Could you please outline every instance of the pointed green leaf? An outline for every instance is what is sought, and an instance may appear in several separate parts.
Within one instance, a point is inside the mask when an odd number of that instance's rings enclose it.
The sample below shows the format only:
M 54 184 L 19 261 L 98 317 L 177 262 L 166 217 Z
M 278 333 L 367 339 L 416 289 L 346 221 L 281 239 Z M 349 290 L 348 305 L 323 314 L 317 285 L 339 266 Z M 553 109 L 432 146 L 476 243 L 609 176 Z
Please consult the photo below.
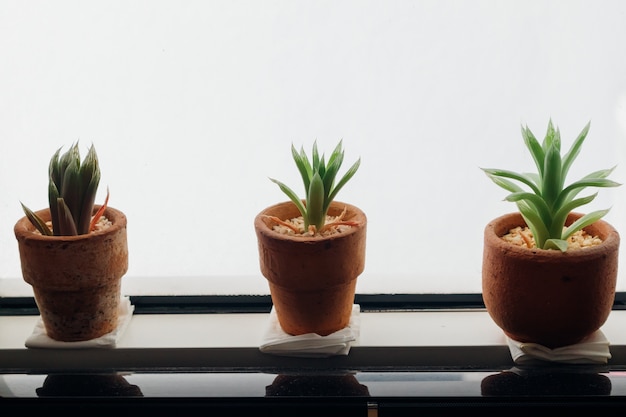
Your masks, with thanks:
M 553 207 L 558 197 L 563 185 L 563 181 L 561 177 L 561 157 L 558 149 L 553 142 L 552 145 L 547 149 L 544 167 L 544 173 L 542 179 L 542 189 L 541 194 L 548 206 Z
M 63 199 L 64 203 L 68 208 L 73 217 L 75 225 L 77 225 L 79 221 L 79 217 L 81 206 L 81 199 L 82 195 L 80 187 L 80 180 L 79 163 L 77 164 L 75 160 L 72 160 L 65 170 L 60 197 Z M 63 213 L 59 210 L 59 218 L 62 223 L 63 221 Z
M 343 153 L 338 155 L 334 155 L 329 162 L 327 169 L 323 177 L 324 193 L 325 202 L 327 202 L 329 198 L 333 188 L 337 174 L 343 162 Z
M 559 210 L 554 214 L 554 218 L 553 223 L 559 225 L 559 233 L 562 233 L 563 228 L 568 215 L 570 213 L 575 209 L 584 205 L 588 204 L 594 200 L 597 195 L 597 193 L 591 195 L 574 200 L 570 201 L 566 204 L 559 208 Z
M 58 187 L 62 184 L 62 174 L 59 162 L 59 157 L 61 149 L 60 147 L 53 155 L 50 161 L 49 166 L 49 180 L 55 184 Z
M 57 200 L 60 196 L 59 192 L 56 185 L 51 179 L 49 182 L 48 191 L 49 207 L 51 215 L 51 219 L 53 230 L 59 230 L 59 220 L 57 204 Z
M 548 231 L 546 226 L 535 210 L 531 209 L 526 203 L 525 201 L 516 202 L 519 210 L 527 225 L 531 230 L 537 247 L 541 248 L 545 242 L 549 238 Z
M 324 177 L 326 174 L 326 167 L 324 155 L 322 155 L 316 167 L 316 169 L 314 169 L 314 175 L 316 172 L 321 176 L 319 177 Z
M 58 235 L 67 236 L 73 236 L 78 234 L 72 214 L 69 208 L 62 197 L 57 200 L 57 206 L 59 214 L 59 231 Z
M 312 162 L 313 170 L 314 172 L 319 170 L 320 160 L 320 158 L 317 145 L 317 141 L 314 141 L 314 142 L 312 150 Z
M 544 164 L 544 156 L 545 154 L 542 146 L 535 137 L 527 126 L 522 128 L 522 135 L 526 146 L 530 152 L 536 165 L 539 174 L 543 174 Z
M 21 204 L 22 208 L 26 216 L 31 223 L 42 235 L 51 236 L 52 232 L 43 220 L 35 213 L 27 207 L 22 203 Z
M 331 191 L 327 201 L 325 205 L 325 210 L 327 210 L 330 204 L 335 198 L 338 193 L 343 187 L 354 175 L 358 169 L 362 160 L 359 158 L 346 172 L 339 182 L 337 184 Z
M 79 177 L 77 186 L 79 190 L 78 212 L 75 216 L 77 219 L 76 227 L 79 234 L 88 234 L 96 195 L 100 179 L 100 171 L 95 147 L 92 144 L 82 164 L 79 168 Z
M 548 126 L 545 137 L 544 138 L 543 144 L 542 146 L 544 150 L 544 153 L 547 154 L 549 148 L 553 146 L 554 137 L 555 133 L 554 127 L 551 119 L 550 118 L 548 125 Z M 560 151 L 559 147 L 556 151 Z
M 298 169 L 301 175 L 305 190 L 305 194 L 308 189 L 312 175 L 312 168 L 309 160 L 305 153 L 303 147 L 299 153 L 293 145 L 291 147 L 292 151 L 292 155 Z
M 562 175 L 564 179 L 566 177 L 572 164 L 579 154 L 582 145 L 589 131 L 590 127 L 590 123 L 589 121 L 575 140 L 570 148 L 563 158 L 562 169 Z
M 584 178 L 569 185 L 561 191 L 557 200 L 556 205 L 559 206 L 563 205 L 570 201 L 584 189 L 588 187 L 616 187 L 621 185 L 621 184 L 611 180 L 604 178 Z
M 599 210 L 586 214 L 578 219 L 573 223 L 569 226 L 566 229 L 562 236 L 563 239 L 567 239 L 576 232 L 594 223 L 599 220 L 609 212 L 609 208 L 604 210 Z
M 323 209 L 324 205 L 324 187 L 323 182 L 319 174 L 315 173 L 312 178 L 307 200 L 307 216 L 305 219 L 305 231 L 309 225 L 314 225 L 318 231 L 324 226 L 325 222 L 326 211 Z
M 343 159 L 344 152 L 342 150 L 342 140 L 340 140 L 331 154 L 330 159 L 329 157 L 328 164 L 329 166 L 333 164 L 336 159 Z M 341 162 L 338 164 L 341 165 Z
M 550 209 L 547 205 L 545 201 L 539 196 L 535 194 L 526 192 L 517 192 L 508 195 L 505 199 L 506 201 L 513 202 L 525 201 L 530 205 L 529 207 L 533 209 L 541 219 L 542 223 L 546 224 L 546 226 L 549 226 L 551 217 Z
M 277 180 L 270 178 L 270 180 L 278 185 L 279 187 L 289 198 L 297 207 L 303 217 L 306 218 L 307 214 L 307 210 L 300 199 L 295 192 L 283 183 Z
M 489 178 L 496 184 L 502 188 L 508 191 L 513 192 L 522 192 L 524 191 L 521 187 L 514 183 L 510 181 L 500 177 L 494 176 L 489 175 Z
M 542 249 L 546 249 L 559 250 L 563 252 L 567 251 L 568 245 L 567 241 L 565 240 L 552 238 L 547 240 L 546 240 L 544 245 Z
M 541 194 L 540 190 L 537 186 L 532 178 L 526 175 L 507 170 L 495 169 L 482 169 L 493 181 L 497 183 L 494 178 L 495 177 L 508 178 L 516 180 L 530 187 L 535 194 Z M 501 186 L 508 184 L 504 181 L 503 185 L 497 184 Z

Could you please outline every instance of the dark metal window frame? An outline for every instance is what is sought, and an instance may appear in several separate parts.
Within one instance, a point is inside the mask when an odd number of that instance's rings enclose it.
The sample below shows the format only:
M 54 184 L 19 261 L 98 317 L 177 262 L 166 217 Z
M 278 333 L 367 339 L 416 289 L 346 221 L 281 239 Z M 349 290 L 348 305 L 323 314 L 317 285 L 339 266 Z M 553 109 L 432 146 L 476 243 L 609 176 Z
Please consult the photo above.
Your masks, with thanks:
M 134 314 L 204 314 L 221 313 L 225 314 L 246 313 L 266 313 L 270 311 L 272 304 L 270 295 L 187 295 L 185 296 L 130 296 L 131 302 L 135 307 Z M 467 294 L 356 294 L 355 303 L 360 304 L 362 312 L 387 311 L 410 311 L 464 309 L 481 309 L 485 307 L 481 294 L 469 293 Z M 0 316 L 38 315 L 39 313 L 33 297 L 0 297 Z M 626 310 L 626 292 L 616 292 L 613 310 Z

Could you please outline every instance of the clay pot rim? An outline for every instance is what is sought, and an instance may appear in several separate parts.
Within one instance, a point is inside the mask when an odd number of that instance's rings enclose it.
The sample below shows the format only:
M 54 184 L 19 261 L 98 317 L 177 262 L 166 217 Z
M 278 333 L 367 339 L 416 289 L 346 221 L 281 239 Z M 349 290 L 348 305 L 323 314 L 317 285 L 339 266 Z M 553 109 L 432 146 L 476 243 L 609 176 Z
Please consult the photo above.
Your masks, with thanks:
M 325 241 L 339 239 L 347 237 L 359 232 L 367 225 L 367 218 L 364 212 L 356 206 L 351 204 L 339 201 L 335 201 L 331 202 L 330 208 L 338 208 L 342 210 L 345 206 L 347 209 L 347 213 L 353 212 L 354 215 L 343 220 L 347 220 L 356 219 L 361 224 L 357 227 L 352 227 L 348 230 L 344 232 L 325 236 L 306 236 L 288 235 L 274 231 L 268 224 L 263 215 L 268 215 L 279 207 L 291 204 L 297 213 L 294 217 L 300 215 L 298 210 L 294 203 L 290 200 L 274 204 L 265 208 L 255 216 L 254 225 L 258 232 L 274 240 L 287 241 L 302 243 Z
M 527 226 L 519 212 L 511 212 L 498 217 L 489 222 L 485 228 L 485 239 L 493 247 L 508 251 L 515 253 L 527 253 L 532 252 L 534 256 L 539 258 L 572 257 L 582 258 L 602 256 L 607 250 L 611 251 L 619 246 L 620 242 L 619 232 L 609 223 L 601 219 L 583 229 L 596 228 L 600 228 L 608 231 L 604 236 L 600 236 L 603 242 L 599 245 L 577 250 L 571 250 L 564 252 L 559 250 L 555 250 L 536 248 L 529 248 L 509 243 L 500 238 L 507 233 L 497 234 L 496 226 L 502 223 L 513 223 L 512 227 L 521 226 Z M 573 212 L 569 214 L 577 218 L 583 215 L 582 213 Z M 519 222 L 515 220 L 519 218 Z
M 76 242 L 93 238 L 97 236 L 106 236 L 117 232 L 121 229 L 126 227 L 127 223 L 127 219 L 124 212 L 109 206 L 105 210 L 104 215 L 112 222 L 111 226 L 105 229 L 92 232 L 87 234 L 72 236 L 52 236 L 42 235 L 38 233 L 33 233 L 35 228 L 26 216 L 19 219 L 14 226 L 14 232 L 17 239 L 22 241 L 43 242 L 49 243 L 52 242 Z M 36 211 L 35 213 L 46 220 L 49 219 L 49 208 Z M 94 205 L 94 213 L 102 206 L 98 205 Z

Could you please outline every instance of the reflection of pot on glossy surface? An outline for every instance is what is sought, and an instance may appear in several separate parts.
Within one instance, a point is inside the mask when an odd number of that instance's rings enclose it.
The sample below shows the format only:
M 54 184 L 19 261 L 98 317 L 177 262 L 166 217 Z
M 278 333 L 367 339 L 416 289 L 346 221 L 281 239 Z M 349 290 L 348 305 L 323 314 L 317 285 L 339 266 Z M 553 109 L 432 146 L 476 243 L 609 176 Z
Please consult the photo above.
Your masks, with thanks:
M 265 216 L 274 216 L 284 220 L 299 217 L 300 213 L 293 202 L 284 202 L 267 208 L 257 215 L 254 222 L 257 237 L 261 272 L 269 283 L 271 296 L 279 323 L 285 332 L 294 335 L 309 333 L 326 335 L 345 328 L 349 323 L 353 307 L 357 277 L 363 272 L 365 263 L 365 251 L 367 218 L 364 213 L 356 207 L 345 203 L 332 202 L 327 213 L 332 216 L 337 216 L 346 208 L 344 220 L 357 222 L 359 226 L 353 227 L 348 231 L 329 236 L 302 237 L 285 235 L 272 230 L 275 223 Z
M 370 397 L 369 391 L 367 386 L 361 384 L 353 374 L 347 374 L 345 375 L 277 375 L 272 384 L 266 387 L 266 396 L 294 396 L 298 397 L 305 396 L 321 396 L 325 397 L 332 396 L 346 397 L 351 396 L 359 396 Z
M 88 234 L 75 236 L 44 236 L 34 232 L 34 227 L 25 216 L 17 222 L 14 229 L 19 249 L 23 279 L 33 287 L 35 299 L 48 336 L 59 341 L 80 341 L 94 339 L 112 331 L 118 326 L 119 304 L 121 296 L 121 279 L 128 267 L 127 230 L 127 218 L 122 212 L 110 207 L 105 210 L 104 215 L 113 224 L 106 229 Z M 45 222 L 50 220 L 49 208 L 36 212 Z M 95 205 L 94 212 L 100 207 Z
M 606 396 L 610 395 L 612 388 L 611 380 L 605 375 L 594 372 L 561 371 L 554 369 L 550 371 L 541 370 L 536 372 L 530 371 L 520 373 L 512 371 L 505 371 L 488 376 L 481 381 L 481 395 L 486 396 L 546 396 L 563 395 L 586 396 Z
M 89 396 L 123 397 L 142 397 L 143 395 L 139 387 L 131 384 L 121 375 L 115 374 L 52 374 L 47 376 L 42 386 L 36 390 L 39 397 L 62 397 L 66 396 L 70 397 Z
M 600 245 L 583 249 L 566 251 L 534 249 L 513 245 L 501 239 L 509 230 L 526 224 L 519 213 L 510 213 L 494 220 L 485 227 L 482 277 L 483 297 L 487 310 L 494 321 L 509 337 L 520 342 L 533 342 L 551 348 L 575 344 L 596 331 L 605 323 L 613 306 L 618 266 L 619 234 L 611 225 L 601 220 L 585 228 L 588 234 L 599 236 L 604 242 Z M 571 214 L 566 225 L 571 224 L 581 214 Z

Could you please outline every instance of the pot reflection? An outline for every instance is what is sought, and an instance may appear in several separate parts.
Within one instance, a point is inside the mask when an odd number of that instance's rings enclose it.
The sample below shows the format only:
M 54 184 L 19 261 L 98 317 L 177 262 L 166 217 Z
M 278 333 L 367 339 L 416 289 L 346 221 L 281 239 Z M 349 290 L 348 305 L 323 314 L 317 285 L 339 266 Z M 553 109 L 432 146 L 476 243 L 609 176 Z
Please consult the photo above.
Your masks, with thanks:
M 143 395 L 139 387 L 131 384 L 121 375 L 115 374 L 53 374 L 46 377 L 42 387 L 36 389 L 37 395 L 41 397 L 70 396 L 92 396 L 115 397 L 142 397 Z
M 370 395 L 367 386 L 360 384 L 353 374 L 337 375 L 293 375 L 281 374 L 276 377 L 271 385 L 266 387 L 266 396 L 270 397 L 279 396 L 363 396 L 367 397 Z
M 611 381 L 607 376 L 597 372 L 597 370 L 571 369 L 564 370 L 552 368 L 548 369 L 522 370 L 513 367 L 513 369 L 488 376 L 481 381 L 481 395 L 486 396 L 533 395 L 552 396 L 564 396 L 593 395 L 606 396 L 610 395 L 612 387 Z

